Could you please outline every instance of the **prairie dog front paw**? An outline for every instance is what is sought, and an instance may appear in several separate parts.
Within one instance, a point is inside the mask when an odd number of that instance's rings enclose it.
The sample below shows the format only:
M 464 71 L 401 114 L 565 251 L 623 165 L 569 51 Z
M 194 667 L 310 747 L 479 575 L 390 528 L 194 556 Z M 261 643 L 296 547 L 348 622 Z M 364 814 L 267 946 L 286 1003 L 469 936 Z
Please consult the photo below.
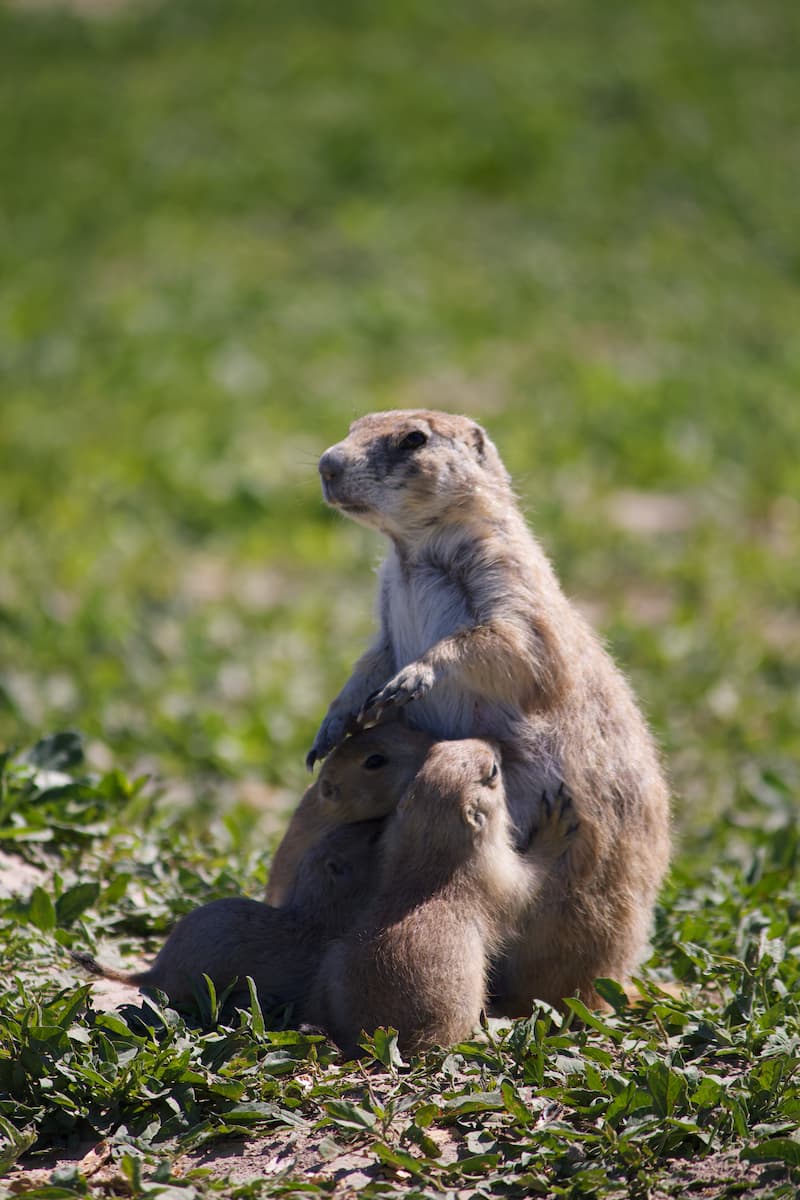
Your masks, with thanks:
M 357 723 L 353 714 L 345 711 L 338 712 L 330 711 L 322 723 L 312 746 L 306 758 L 306 767 L 311 772 L 316 762 L 322 760 L 345 739 L 348 734 L 354 732 L 357 727 Z
M 427 694 L 434 685 L 434 669 L 424 663 L 414 662 L 405 667 L 392 678 L 380 689 L 367 698 L 357 719 L 359 725 L 378 723 L 387 709 L 403 707 Z
M 580 826 L 571 795 L 562 780 L 557 789 L 545 789 L 541 795 L 539 824 L 533 829 L 526 851 L 527 856 L 553 861 L 561 857 L 569 848 Z

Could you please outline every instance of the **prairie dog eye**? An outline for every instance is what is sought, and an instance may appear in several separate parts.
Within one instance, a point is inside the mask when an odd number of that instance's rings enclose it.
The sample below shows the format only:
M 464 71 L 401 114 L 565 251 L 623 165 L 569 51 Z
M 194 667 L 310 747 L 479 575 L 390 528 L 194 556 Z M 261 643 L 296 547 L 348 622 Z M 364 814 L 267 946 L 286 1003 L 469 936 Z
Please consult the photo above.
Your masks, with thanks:
M 399 444 L 399 448 L 404 451 L 413 451 L 425 445 L 428 439 L 426 434 L 420 430 L 415 430 L 410 432 L 402 438 Z
M 384 766 L 389 761 L 385 755 L 379 753 L 375 753 L 367 757 L 362 764 L 362 767 L 367 770 L 376 770 Z

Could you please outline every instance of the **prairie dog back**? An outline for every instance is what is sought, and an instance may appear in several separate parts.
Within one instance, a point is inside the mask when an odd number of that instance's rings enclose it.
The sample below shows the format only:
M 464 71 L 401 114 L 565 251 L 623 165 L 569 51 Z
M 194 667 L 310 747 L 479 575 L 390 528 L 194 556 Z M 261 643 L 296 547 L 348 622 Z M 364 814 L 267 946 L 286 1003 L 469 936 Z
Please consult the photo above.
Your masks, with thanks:
M 363 909 L 365 897 L 374 890 L 377 867 L 377 844 L 383 822 L 369 821 L 338 827 L 322 837 L 301 860 L 287 905 L 279 908 L 245 897 L 219 899 L 196 908 L 178 922 L 149 969 L 127 973 L 97 963 L 90 955 L 75 954 L 76 961 L 91 973 L 141 988 L 160 989 L 178 1006 L 192 1005 L 198 994 L 205 993 L 204 974 L 212 979 L 218 994 L 234 984 L 233 996 L 247 994 L 246 977 L 252 976 L 262 1004 L 273 1006 L 292 1004 L 301 1019 L 317 967 L 329 940 L 345 932 Z

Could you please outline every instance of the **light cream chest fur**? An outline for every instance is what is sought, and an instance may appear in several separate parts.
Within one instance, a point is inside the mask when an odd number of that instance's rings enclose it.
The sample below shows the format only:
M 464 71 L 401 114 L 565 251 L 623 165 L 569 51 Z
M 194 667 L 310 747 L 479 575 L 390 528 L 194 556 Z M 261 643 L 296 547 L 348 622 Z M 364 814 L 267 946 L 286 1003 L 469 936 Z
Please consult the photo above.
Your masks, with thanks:
M 382 568 L 384 631 L 391 645 L 396 672 L 422 657 L 435 643 L 475 624 L 475 619 L 464 589 L 442 569 L 430 564 L 406 566 L 393 549 Z M 450 682 L 446 677 L 438 682 L 433 693 L 415 702 L 405 713 L 409 724 L 443 738 L 464 738 L 476 736 L 491 736 L 493 721 L 479 694 L 465 689 L 463 683 Z

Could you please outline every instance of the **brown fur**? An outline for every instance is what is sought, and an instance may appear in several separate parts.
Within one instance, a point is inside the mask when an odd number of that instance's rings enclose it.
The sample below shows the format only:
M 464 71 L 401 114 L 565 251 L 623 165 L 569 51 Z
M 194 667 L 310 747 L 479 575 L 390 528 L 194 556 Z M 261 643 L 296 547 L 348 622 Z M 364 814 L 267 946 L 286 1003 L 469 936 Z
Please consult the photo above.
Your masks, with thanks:
M 396 1027 L 402 1050 L 413 1053 L 435 1044 L 450 1044 L 468 1037 L 477 1025 L 485 1003 L 489 963 L 532 889 L 542 885 L 553 862 L 565 851 L 573 825 L 569 806 L 552 806 L 548 825 L 525 859 L 516 853 L 495 751 L 486 741 L 468 740 L 437 743 L 431 748 L 420 771 L 386 825 L 380 848 L 381 865 L 376 894 L 367 906 L 362 923 L 330 945 L 322 961 L 309 1008 L 311 1018 L 324 1027 L 349 1057 L 357 1054 L 360 1035 L 382 1025 Z
M 519 512 L 504 465 L 482 428 L 463 416 L 419 410 L 370 414 L 353 423 L 347 438 L 324 453 L 319 465 L 326 500 L 347 515 L 386 534 L 392 546 L 382 569 L 379 634 L 328 711 L 309 755 L 310 766 L 340 742 L 348 730 L 402 707 L 407 724 L 441 738 L 489 737 L 503 747 L 505 789 L 519 847 L 526 846 L 540 821 L 540 796 L 564 786 L 572 797 L 581 829 L 541 893 L 532 895 L 515 941 L 500 964 L 497 1010 L 514 1015 L 528 1013 L 532 996 L 555 1002 L 575 992 L 594 1004 L 593 979 L 604 974 L 625 980 L 645 952 L 654 899 L 669 859 L 668 793 L 655 747 L 629 687 L 594 634 L 562 592 L 550 564 Z
M 394 808 L 422 762 L 433 739 L 425 733 L 410 730 L 397 721 L 360 731 L 340 745 L 325 761 L 318 777 L 305 792 L 273 857 L 265 899 L 269 904 L 278 906 L 285 903 L 293 885 L 298 865 L 311 846 L 340 825 L 385 817 Z
M 234 995 L 247 993 L 245 977 L 252 976 L 262 1003 L 271 1005 L 292 1004 L 300 1015 L 326 943 L 346 930 L 363 908 L 364 898 L 373 888 L 376 845 L 383 824 L 379 821 L 361 821 L 327 832 L 302 858 L 284 907 L 278 908 L 248 898 L 225 898 L 199 907 L 181 919 L 148 970 L 126 973 L 101 965 L 88 955 L 75 955 L 78 962 L 94 974 L 139 987 L 162 990 L 179 1007 L 192 1003 L 198 993 L 205 992 L 203 973 L 211 978 L 219 994 L 233 983 Z

